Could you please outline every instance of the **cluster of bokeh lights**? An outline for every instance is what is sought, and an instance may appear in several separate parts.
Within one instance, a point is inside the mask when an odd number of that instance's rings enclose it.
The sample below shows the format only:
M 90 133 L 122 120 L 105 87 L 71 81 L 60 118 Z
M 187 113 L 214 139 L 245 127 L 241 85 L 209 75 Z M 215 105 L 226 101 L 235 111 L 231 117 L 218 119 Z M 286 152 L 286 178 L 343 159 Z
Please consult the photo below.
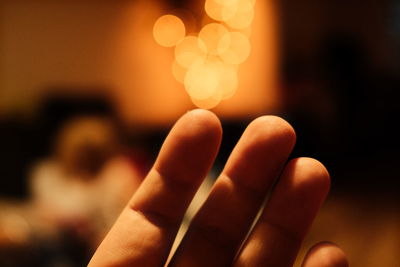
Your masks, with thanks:
M 238 88 L 238 68 L 249 56 L 251 49 L 249 36 L 254 15 L 254 8 L 255 0 L 206 0 L 204 7 L 207 15 L 214 21 L 203 26 L 197 34 L 187 36 L 185 25 L 179 17 L 170 14 L 162 16 L 155 22 L 153 29 L 154 38 L 159 45 L 166 47 L 174 47 L 175 59 L 172 65 L 172 73 L 176 80 L 183 84 L 192 101 L 196 106 L 207 109 L 217 106 L 220 102 L 233 96 Z

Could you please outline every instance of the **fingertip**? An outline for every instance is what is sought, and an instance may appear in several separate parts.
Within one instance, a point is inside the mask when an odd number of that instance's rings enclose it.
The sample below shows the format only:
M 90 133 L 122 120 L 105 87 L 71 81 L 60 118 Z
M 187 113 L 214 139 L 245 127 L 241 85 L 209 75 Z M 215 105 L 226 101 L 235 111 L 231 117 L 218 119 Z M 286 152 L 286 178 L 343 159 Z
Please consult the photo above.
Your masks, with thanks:
M 294 146 L 296 139 L 296 135 L 292 126 L 287 122 L 281 118 L 276 116 L 267 115 L 259 117 L 251 122 L 247 127 L 231 154 L 222 172 L 234 180 L 240 179 L 245 184 L 252 187 L 264 188 L 275 180 L 279 174 Z M 248 177 L 246 180 L 242 177 Z
M 211 134 L 217 137 L 221 138 L 222 134 L 222 128 L 221 123 L 218 117 L 212 112 L 208 110 L 200 109 L 196 109 L 189 111 L 180 118 L 179 122 L 191 125 L 189 127 L 198 131 L 203 132 L 207 134 Z
M 202 109 L 195 109 L 186 113 L 180 118 L 171 131 L 171 133 L 167 139 L 166 144 L 169 141 L 174 141 L 179 144 L 175 147 L 180 147 L 184 146 L 187 147 L 192 155 L 198 155 L 208 151 L 213 155 L 217 153 L 222 139 L 222 128 L 220 120 L 213 112 Z
M 315 245 L 310 249 L 305 258 L 303 262 L 302 267 L 347 267 L 349 266 L 347 258 L 343 250 L 333 243 L 329 242 L 320 242 Z
M 252 132 L 252 134 L 262 135 L 266 136 L 270 138 L 270 134 L 274 135 L 275 139 L 284 143 L 289 144 L 292 148 L 296 141 L 296 134 L 294 129 L 287 121 L 280 117 L 272 115 L 266 115 L 257 118 L 250 123 L 248 127 L 248 131 Z
M 328 194 L 330 187 L 330 176 L 328 171 L 324 165 L 319 161 L 313 158 L 305 157 L 299 157 L 301 158 L 296 158 L 289 161 L 284 171 L 295 174 L 290 177 L 296 177 L 295 183 L 302 187 L 308 188 L 314 192 L 320 192 L 324 197 Z
M 192 183 L 188 179 L 194 172 L 199 174 L 195 175 L 196 179 L 201 179 L 205 176 L 212 164 L 217 154 L 222 138 L 222 129 L 221 124 L 217 116 L 213 113 L 206 110 L 197 109 L 188 112 L 179 119 L 172 128 L 163 145 L 154 166 L 157 171 L 164 176 L 178 179 L 183 182 L 186 181 Z

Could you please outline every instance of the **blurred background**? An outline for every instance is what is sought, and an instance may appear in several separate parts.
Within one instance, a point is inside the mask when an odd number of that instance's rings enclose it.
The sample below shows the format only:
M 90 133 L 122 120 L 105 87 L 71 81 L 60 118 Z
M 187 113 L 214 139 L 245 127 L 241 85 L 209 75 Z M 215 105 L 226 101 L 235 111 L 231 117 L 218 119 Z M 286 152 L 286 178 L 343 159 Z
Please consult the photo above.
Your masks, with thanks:
M 186 25 L 186 35 L 200 36 L 203 26 L 215 20 L 203 0 L 141 0 L 99 1 L 1 0 L 0 5 L 0 266 L 78 266 L 84 265 L 150 167 L 169 129 L 182 114 L 205 103 L 193 99 L 186 80 L 182 84 L 171 67 L 176 57 L 173 47 L 162 47 L 156 42 L 153 30 L 156 20 L 166 14 L 174 14 Z M 400 0 L 294 1 L 267 0 L 249 1 L 253 7 L 242 18 L 251 13 L 251 24 L 239 28 L 227 21 L 219 22 L 248 37 L 249 53 L 241 64 L 234 64 L 237 78 L 233 94 L 213 105 L 211 110 L 221 118 L 224 129 L 224 137 L 220 153 L 209 178 L 214 179 L 247 124 L 257 116 L 271 114 L 282 116 L 294 126 L 299 138 L 292 156 L 316 157 L 326 165 L 332 176 L 332 191 L 303 246 L 300 258 L 311 244 L 318 240 L 330 240 L 340 245 L 349 256 L 350 266 L 400 266 L 400 194 L 398 163 L 399 135 L 398 129 L 400 76 Z

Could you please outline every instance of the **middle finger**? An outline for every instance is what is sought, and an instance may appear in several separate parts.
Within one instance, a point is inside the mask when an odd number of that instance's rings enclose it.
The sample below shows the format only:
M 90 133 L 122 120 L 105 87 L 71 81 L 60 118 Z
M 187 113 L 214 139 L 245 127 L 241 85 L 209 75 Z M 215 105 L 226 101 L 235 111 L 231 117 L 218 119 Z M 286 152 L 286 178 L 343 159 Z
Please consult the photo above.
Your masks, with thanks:
M 269 189 L 280 173 L 295 143 L 295 134 L 293 128 L 284 120 L 274 116 L 264 116 L 253 121 L 246 129 L 230 156 L 223 171 L 213 187 L 208 198 L 193 220 L 183 240 L 171 262 L 170 266 L 224 266 L 232 263 L 236 253 L 247 233 Z

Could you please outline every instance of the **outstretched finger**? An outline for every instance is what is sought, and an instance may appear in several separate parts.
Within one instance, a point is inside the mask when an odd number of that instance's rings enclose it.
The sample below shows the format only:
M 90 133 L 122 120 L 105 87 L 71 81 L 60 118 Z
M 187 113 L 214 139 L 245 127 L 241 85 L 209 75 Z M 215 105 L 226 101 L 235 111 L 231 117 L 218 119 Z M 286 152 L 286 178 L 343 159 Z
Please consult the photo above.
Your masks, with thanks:
M 297 254 L 302 241 L 317 213 L 328 192 L 330 185 L 329 174 L 323 165 L 319 162 L 310 158 L 299 158 L 290 161 L 286 166 L 278 183 L 275 188 L 251 234 L 243 247 L 243 249 L 237 258 L 236 266 L 292 266 Z
M 172 128 L 161 149 L 158 157 L 153 167 L 116 222 L 94 255 L 89 265 L 94 266 L 162 266 L 167 257 L 185 211 L 193 196 L 212 165 L 218 150 L 221 139 L 222 132 L 219 120 L 212 112 L 201 110 L 194 110 L 184 115 Z
M 193 220 L 183 241 L 179 247 L 171 262 L 170 266 L 226 266 L 231 264 L 257 213 L 261 206 L 268 191 L 280 173 L 295 143 L 295 134 L 293 128 L 283 119 L 273 116 L 264 116 L 253 121 L 246 129 L 230 156 L 222 173 L 215 183 L 207 200 Z

